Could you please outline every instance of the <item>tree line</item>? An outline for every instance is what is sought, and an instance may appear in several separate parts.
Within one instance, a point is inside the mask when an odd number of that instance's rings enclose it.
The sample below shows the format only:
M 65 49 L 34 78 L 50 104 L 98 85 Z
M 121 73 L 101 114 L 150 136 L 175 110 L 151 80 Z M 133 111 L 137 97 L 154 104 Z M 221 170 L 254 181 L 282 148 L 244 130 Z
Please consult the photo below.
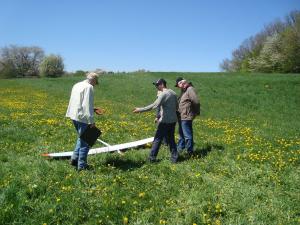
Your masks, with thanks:
M 300 73 L 300 11 L 292 11 L 286 16 L 284 20 L 277 20 L 265 26 L 263 30 L 255 35 L 248 38 L 236 49 L 232 53 L 231 59 L 224 59 L 220 66 L 223 71 L 232 72 L 263 72 L 270 73 L 274 72 L 291 73 Z
M 9 45 L 11 46 L 0 48 L 0 78 L 5 78 L 28 77 L 37 77 L 41 76 L 52 77 L 58 77 L 63 75 L 64 71 L 64 66 L 63 59 L 60 55 L 56 55 L 52 54 L 46 56 L 43 49 L 39 47 L 35 46 L 27 47 L 23 46 Z

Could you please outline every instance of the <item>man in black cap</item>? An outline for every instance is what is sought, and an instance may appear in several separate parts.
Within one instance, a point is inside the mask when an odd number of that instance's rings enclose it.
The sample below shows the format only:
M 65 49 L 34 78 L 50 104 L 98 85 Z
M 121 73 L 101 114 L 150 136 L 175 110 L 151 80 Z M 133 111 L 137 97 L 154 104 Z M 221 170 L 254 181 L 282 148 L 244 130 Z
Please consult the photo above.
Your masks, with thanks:
M 135 108 L 133 112 L 137 113 L 149 111 L 153 109 L 160 108 L 160 117 L 158 121 L 158 124 L 152 147 L 149 158 L 149 162 L 155 162 L 160 146 L 162 142 L 163 138 L 166 138 L 170 148 L 171 156 L 171 162 L 176 163 L 178 158 L 178 154 L 174 136 L 176 123 L 177 121 L 177 117 L 176 113 L 178 105 L 176 93 L 172 90 L 167 88 L 166 81 L 162 78 L 152 83 L 161 93 L 157 98 L 155 102 L 145 107 L 141 108 Z
M 185 79 L 181 77 L 178 77 L 176 80 L 175 88 L 176 87 L 178 87 L 178 83 L 183 80 Z

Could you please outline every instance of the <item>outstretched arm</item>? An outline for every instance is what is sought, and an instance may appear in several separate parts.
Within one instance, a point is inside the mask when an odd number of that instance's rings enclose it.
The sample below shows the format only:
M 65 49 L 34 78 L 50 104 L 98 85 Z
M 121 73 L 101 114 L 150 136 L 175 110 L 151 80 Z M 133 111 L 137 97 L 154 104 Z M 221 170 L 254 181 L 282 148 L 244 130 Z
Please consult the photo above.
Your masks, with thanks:
M 135 108 L 133 112 L 135 113 L 142 112 L 150 111 L 151 110 L 161 106 L 163 97 L 163 94 L 161 94 L 156 100 L 155 102 L 145 107 L 139 108 Z

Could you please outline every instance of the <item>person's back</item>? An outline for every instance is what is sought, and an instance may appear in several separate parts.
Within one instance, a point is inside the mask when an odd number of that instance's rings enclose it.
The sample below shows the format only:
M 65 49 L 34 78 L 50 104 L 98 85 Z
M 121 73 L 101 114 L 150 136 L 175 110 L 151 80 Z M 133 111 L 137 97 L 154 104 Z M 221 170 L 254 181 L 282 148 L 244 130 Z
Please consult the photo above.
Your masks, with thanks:
M 162 93 L 162 99 L 161 110 L 161 114 L 162 114 L 160 122 L 165 123 L 172 123 L 177 122 L 177 117 L 176 113 L 177 107 L 177 98 L 176 94 L 173 90 L 169 89 L 164 89 Z
M 179 109 L 178 109 L 181 115 L 181 120 L 193 120 L 196 116 L 200 114 L 200 102 L 195 89 L 193 86 L 188 86 L 181 96 L 179 103 Z
M 74 120 L 85 123 L 90 124 L 94 123 L 93 106 L 93 86 L 86 81 L 88 80 L 84 80 L 75 84 L 72 89 L 69 104 L 67 111 L 66 116 Z

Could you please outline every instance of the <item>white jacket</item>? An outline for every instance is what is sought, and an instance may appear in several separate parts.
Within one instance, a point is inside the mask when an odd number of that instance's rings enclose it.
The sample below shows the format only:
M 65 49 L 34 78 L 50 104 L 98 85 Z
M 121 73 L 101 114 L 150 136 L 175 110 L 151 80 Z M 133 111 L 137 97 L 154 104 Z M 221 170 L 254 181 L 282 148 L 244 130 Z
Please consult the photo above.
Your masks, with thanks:
M 84 81 L 77 83 L 73 86 L 69 103 L 67 111 L 66 116 L 73 120 L 88 124 L 93 124 L 94 122 L 94 100 L 93 85 L 89 84 L 87 80 L 84 80 Z

